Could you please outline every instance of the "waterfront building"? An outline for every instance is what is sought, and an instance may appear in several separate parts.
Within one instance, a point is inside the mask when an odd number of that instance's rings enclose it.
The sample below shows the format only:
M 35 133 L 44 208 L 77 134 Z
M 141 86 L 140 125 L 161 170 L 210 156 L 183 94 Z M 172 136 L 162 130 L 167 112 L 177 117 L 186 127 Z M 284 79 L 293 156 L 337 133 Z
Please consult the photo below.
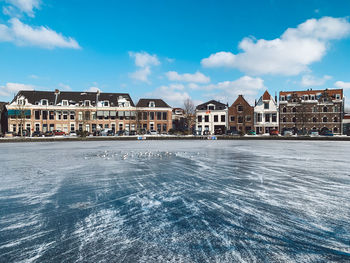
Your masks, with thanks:
M 195 111 L 196 117 L 196 125 L 195 123 L 197 134 L 225 134 L 227 127 L 227 123 L 228 105 L 214 100 L 212 100 L 205 103 L 201 104 L 197 106 Z
M 48 91 L 19 91 L 11 103 L 7 105 L 8 117 L 8 131 L 16 133 L 22 130 L 43 132 L 55 130 L 61 130 L 67 133 L 78 130 L 81 131 L 94 132 L 103 129 L 136 131 L 137 117 L 144 107 L 136 108 L 129 94 L 123 93 L 83 92 L 62 91 L 56 90 L 54 92 Z M 154 108 L 153 115 L 158 115 L 159 108 Z M 167 115 L 171 124 L 171 113 Z
M 246 133 L 250 130 L 254 130 L 254 107 L 253 107 L 244 99 L 243 95 L 239 95 L 238 97 L 233 104 L 229 107 L 228 114 L 228 124 L 230 131 L 237 131 L 242 133 Z
M 262 96 L 259 99 L 254 108 L 254 123 L 256 134 L 261 134 L 268 133 L 273 129 L 278 129 L 278 111 L 277 98 L 274 99 L 269 93 L 267 89 Z
M 151 131 L 156 131 L 159 133 L 167 133 L 172 127 L 172 109 L 166 102 L 161 99 L 147 99 L 143 98 L 138 101 L 136 106 L 137 116 L 137 126 L 141 128 L 144 131 L 148 130 Z
M 344 114 L 343 121 L 343 134 L 350 136 L 350 114 Z
M 306 134 L 311 130 L 317 130 L 321 132 L 328 130 L 336 134 L 342 134 L 342 123 L 344 111 L 344 104 L 343 89 L 336 89 L 314 90 L 310 89 L 305 91 L 282 91 L 279 95 L 279 125 L 282 135 L 285 130 L 291 130 L 295 133 L 302 134 Z

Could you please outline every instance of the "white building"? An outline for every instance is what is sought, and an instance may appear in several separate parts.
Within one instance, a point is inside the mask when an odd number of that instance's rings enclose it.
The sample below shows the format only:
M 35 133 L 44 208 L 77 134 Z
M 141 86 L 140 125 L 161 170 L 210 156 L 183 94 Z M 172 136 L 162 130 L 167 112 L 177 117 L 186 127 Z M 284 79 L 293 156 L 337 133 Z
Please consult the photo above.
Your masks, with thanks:
M 269 93 L 267 89 L 262 96 L 260 98 L 256 104 L 254 108 L 254 123 L 255 129 L 257 134 L 260 134 L 269 133 L 271 129 L 278 129 L 278 107 L 277 103 Z
M 214 100 L 212 100 L 205 103 L 201 104 L 196 107 L 196 128 L 197 134 L 201 135 L 205 134 L 225 134 L 227 127 L 228 106 L 227 105 Z

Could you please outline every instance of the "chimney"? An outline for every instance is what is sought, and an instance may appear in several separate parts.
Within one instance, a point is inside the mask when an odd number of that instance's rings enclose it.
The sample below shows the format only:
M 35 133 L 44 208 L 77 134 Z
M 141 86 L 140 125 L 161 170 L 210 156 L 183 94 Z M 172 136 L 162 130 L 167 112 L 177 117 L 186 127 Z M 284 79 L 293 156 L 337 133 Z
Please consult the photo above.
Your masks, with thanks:
M 257 104 L 257 100 L 255 98 L 255 107 Z
M 277 104 L 277 92 L 275 90 L 275 101 Z
M 55 95 L 55 100 L 54 105 L 58 104 L 57 103 L 58 96 L 60 93 L 61 92 L 57 89 L 56 88 L 54 93 Z

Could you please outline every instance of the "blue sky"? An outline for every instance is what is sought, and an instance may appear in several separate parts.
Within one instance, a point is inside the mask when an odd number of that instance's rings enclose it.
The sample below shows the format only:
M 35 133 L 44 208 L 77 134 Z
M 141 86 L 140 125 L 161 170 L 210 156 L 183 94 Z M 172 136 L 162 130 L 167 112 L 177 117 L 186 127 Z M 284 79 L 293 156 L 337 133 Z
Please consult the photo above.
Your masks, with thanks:
M 101 0 L 97 1 L 67 0 L 0 0 L 0 100 L 8 102 L 19 89 L 53 90 L 57 89 L 78 91 L 99 89 L 105 92 L 128 92 L 136 102 L 140 97 L 162 97 L 172 106 L 181 106 L 184 99 L 191 98 L 196 104 L 214 98 L 231 105 L 239 93 L 243 94 L 251 102 L 260 97 L 266 88 L 273 95 L 278 91 L 344 87 L 345 95 L 350 99 L 350 1 L 328 1 L 265 1 L 261 0 L 255 1 L 117 1 Z

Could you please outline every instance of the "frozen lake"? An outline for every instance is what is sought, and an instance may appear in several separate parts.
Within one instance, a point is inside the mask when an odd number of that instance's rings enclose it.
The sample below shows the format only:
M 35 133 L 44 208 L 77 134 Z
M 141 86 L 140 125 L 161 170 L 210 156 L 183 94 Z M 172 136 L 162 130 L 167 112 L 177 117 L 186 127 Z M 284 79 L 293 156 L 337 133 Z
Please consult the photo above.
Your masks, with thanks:
M 61 142 L 0 144 L 0 262 L 263 262 L 350 262 L 350 142 L 314 141 L 107 141 L 103 142 Z

